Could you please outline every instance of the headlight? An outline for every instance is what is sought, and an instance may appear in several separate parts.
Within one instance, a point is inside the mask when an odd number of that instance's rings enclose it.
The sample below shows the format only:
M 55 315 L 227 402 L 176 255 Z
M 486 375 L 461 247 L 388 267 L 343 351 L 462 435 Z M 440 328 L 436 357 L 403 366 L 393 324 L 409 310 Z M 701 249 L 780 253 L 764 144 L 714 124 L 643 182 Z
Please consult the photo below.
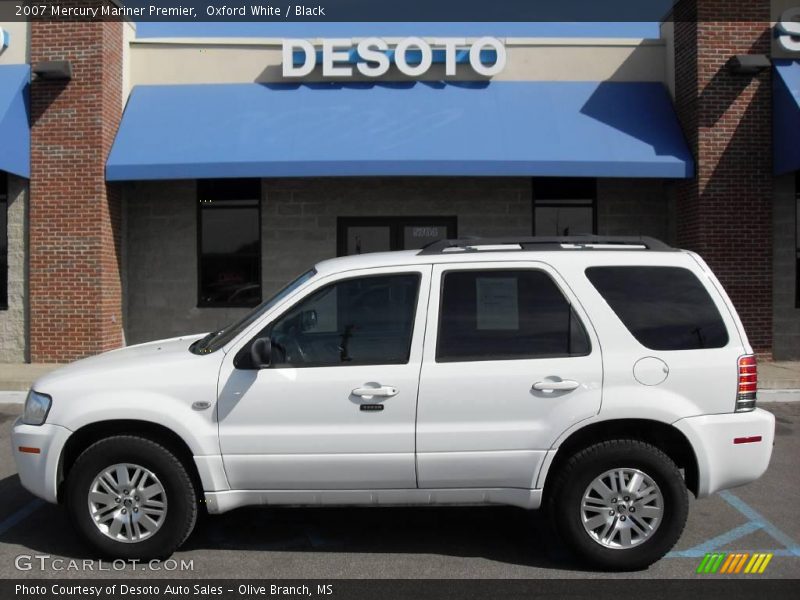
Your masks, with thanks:
M 39 393 L 30 389 L 26 399 L 22 419 L 23 423 L 30 425 L 41 425 L 44 423 L 52 403 L 52 398 L 48 395 Z

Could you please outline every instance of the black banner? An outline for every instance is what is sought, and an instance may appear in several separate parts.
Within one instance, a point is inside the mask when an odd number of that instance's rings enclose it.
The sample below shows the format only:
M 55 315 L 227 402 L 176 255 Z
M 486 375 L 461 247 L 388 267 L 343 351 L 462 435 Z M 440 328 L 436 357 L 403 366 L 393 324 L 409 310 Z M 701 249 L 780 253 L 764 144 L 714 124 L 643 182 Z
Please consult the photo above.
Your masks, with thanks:
M 714 4 L 712 9 L 696 10 L 694 3 L 702 0 L 470 0 L 405 0 L 401 3 L 382 0 L 224 0 L 0 0 L 0 21 L 55 20 L 78 21 L 93 21 L 116 20 L 182 22 L 224 22 L 247 21 L 280 22 L 657 22 L 672 18 L 674 7 L 681 20 L 769 21 L 769 0 L 733 0 Z
M 346 600 L 442 599 L 489 600 L 500 599 L 597 600 L 610 599 L 619 600 L 620 596 L 653 600 L 680 600 L 694 598 L 709 600 L 763 600 L 768 597 L 778 599 L 794 597 L 797 580 L 742 579 L 676 580 L 621 579 L 533 580 L 250 580 L 123 580 L 109 579 L 75 580 L 8 580 L 0 582 L 0 597 L 5 600 L 30 598 L 40 600 L 83 600 L 93 598 L 100 600 L 212 599 L 221 600 L 291 600 L 303 598 Z

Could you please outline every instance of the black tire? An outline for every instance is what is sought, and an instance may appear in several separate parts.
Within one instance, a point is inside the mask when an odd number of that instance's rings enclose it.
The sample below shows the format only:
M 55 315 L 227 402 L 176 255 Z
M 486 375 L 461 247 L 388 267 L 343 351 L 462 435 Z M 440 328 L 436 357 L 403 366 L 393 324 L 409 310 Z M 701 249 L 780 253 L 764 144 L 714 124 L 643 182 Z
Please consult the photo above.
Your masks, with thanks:
M 664 556 L 675 544 L 683 531 L 688 513 L 688 494 L 682 475 L 673 461 L 663 452 L 654 446 L 638 440 L 621 439 L 601 442 L 579 451 L 569 458 L 556 474 L 551 493 L 547 492 L 549 509 L 559 534 L 567 546 L 579 557 L 594 566 L 607 570 L 623 571 L 644 569 Z M 663 512 L 660 523 L 650 537 L 629 548 L 608 548 L 592 537 L 584 527 L 581 509 L 584 493 L 593 480 L 610 470 L 619 468 L 641 470 L 659 486 L 663 500 Z
M 65 501 L 73 524 L 84 539 L 105 557 L 117 559 L 136 559 L 141 560 L 162 559 L 171 555 L 190 535 L 197 519 L 198 505 L 195 489 L 183 463 L 165 447 L 150 439 L 131 435 L 120 435 L 103 439 L 93 444 L 80 455 L 70 470 L 66 483 Z M 163 524 L 151 536 L 136 542 L 124 542 L 115 540 L 101 532 L 91 516 L 88 503 L 89 493 L 95 477 L 108 467 L 121 463 L 130 463 L 144 467 L 157 476 L 164 488 L 167 504 Z

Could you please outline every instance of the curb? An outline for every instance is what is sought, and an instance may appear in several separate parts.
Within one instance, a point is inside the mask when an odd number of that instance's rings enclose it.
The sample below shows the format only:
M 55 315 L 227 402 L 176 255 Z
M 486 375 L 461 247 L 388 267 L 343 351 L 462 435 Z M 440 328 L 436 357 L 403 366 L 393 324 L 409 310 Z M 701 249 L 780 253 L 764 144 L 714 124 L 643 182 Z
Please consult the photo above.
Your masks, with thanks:
M 27 395 L 27 391 L 0 391 L 0 403 L 13 404 L 23 404 Z
M 791 402 L 795 402 L 800 401 L 800 389 L 765 389 L 757 391 L 757 403 Z

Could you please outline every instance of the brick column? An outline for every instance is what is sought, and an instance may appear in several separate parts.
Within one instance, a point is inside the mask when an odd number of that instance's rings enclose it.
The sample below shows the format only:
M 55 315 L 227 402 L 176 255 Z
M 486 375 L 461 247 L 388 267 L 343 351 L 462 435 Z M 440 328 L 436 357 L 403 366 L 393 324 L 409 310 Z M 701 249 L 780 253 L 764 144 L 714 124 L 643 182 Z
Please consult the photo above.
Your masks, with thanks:
M 697 161 L 697 178 L 679 183 L 678 189 L 678 241 L 681 246 L 698 252 L 709 264 L 726 288 L 742 319 L 752 345 L 759 353 L 770 353 L 772 345 L 772 200 L 771 71 L 767 70 L 755 76 L 730 73 L 727 66 L 732 56 L 740 54 L 770 54 L 770 0 L 681 0 L 675 8 L 676 109 Z
M 70 60 L 74 77 L 70 82 L 34 80 L 30 91 L 31 105 L 30 252 L 30 353 L 32 362 L 62 362 L 94 354 L 120 346 L 123 342 L 120 249 L 121 200 L 118 192 L 105 184 L 104 167 L 121 115 L 123 27 L 121 23 L 79 23 L 33 21 L 31 25 L 30 51 L 32 64 L 44 60 Z

